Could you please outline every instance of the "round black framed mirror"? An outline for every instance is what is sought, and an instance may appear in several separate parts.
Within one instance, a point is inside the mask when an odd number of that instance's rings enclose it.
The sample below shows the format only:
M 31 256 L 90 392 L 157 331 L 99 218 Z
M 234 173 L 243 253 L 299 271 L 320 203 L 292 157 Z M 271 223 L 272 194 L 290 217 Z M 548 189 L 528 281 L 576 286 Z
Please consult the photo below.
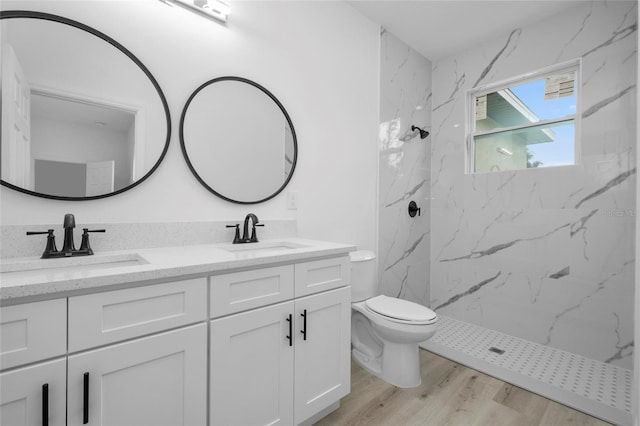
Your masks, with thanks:
M 183 154 L 189 167 L 198 181 L 208 190 L 222 199 L 239 204 L 254 204 L 266 201 L 278 195 L 291 180 L 296 166 L 298 151 L 296 135 L 293 124 L 285 108 L 274 95 L 258 83 L 241 77 L 225 76 L 207 81 L 193 92 L 186 103 L 181 116 L 179 133 Z
M 105 34 L 84 24 L 61 16 L 36 11 L 10 10 L 0 12 L 0 26 L 2 45 L 2 114 L 1 121 L 2 185 L 20 192 L 44 198 L 73 201 L 99 199 L 119 194 L 140 184 L 155 171 L 167 153 L 171 134 L 171 120 L 167 101 L 157 81 L 141 61 L 124 46 Z

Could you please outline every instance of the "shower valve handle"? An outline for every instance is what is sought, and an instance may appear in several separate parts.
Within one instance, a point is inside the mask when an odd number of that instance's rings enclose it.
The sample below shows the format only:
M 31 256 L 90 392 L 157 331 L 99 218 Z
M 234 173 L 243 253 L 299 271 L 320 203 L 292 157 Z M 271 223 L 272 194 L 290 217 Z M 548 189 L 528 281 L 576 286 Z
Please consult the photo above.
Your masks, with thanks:
M 413 218 L 414 217 L 416 216 L 416 213 L 419 217 L 421 214 L 421 210 L 417 205 L 415 201 L 411 201 L 409 204 L 408 208 L 408 212 L 409 216 Z

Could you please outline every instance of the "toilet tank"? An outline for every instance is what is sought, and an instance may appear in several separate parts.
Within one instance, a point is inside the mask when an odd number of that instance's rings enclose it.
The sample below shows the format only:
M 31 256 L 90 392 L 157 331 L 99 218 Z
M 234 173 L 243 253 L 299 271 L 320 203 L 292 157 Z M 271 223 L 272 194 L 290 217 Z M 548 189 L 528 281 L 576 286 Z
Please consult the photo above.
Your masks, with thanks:
M 372 251 L 363 250 L 350 253 L 351 263 L 351 287 L 352 301 L 355 302 L 365 300 L 377 295 L 378 289 L 376 262 L 375 263 L 376 256 Z

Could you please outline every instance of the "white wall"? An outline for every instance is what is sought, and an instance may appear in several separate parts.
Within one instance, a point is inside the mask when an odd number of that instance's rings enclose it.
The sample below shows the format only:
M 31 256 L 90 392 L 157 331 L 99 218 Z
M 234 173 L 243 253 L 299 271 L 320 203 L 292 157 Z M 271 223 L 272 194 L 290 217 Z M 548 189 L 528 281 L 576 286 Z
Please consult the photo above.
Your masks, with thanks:
M 234 13 L 226 26 L 185 9 L 155 0 L 135 1 L 3 1 L 3 9 L 29 9 L 59 14 L 82 22 L 109 35 L 127 47 L 149 68 L 163 89 L 169 103 L 173 128 L 171 143 L 167 156 L 154 175 L 138 187 L 117 196 L 88 202 L 61 202 L 31 197 L 2 187 L 2 224 L 36 224 L 62 220 L 63 213 L 74 212 L 78 223 L 237 220 L 252 211 L 262 219 L 297 218 L 300 236 L 358 244 L 362 248 L 374 249 L 376 239 L 376 190 L 378 99 L 378 27 L 343 2 L 230 2 Z M 234 205 L 214 197 L 195 180 L 182 157 L 178 137 L 179 118 L 184 104 L 193 90 L 207 80 L 226 75 L 238 75 L 261 83 L 280 100 L 290 114 L 298 136 L 299 154 L 296 171 L 288 189 L 299 191 L 298 211 L 286 210 L 286 191 L 268 202 L 251 206 Z
M 121 131 L 80 124 L 69 121 L 54 120 L 44 117 L 32 117 L 31 126 L 31 154 L 33 159 L 75 163 L 85 163 L 103 161 L 115 161 L 114 187 L 117 191 L 131 183 L 131 168 L 128 161 L 128 144 L 127 135 Z

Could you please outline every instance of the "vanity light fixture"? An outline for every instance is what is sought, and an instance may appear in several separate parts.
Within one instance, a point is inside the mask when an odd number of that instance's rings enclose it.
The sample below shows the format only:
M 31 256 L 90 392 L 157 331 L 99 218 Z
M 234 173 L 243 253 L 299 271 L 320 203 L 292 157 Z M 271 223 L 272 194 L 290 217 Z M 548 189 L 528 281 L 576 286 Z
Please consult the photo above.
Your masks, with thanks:
M 206 15 L 214 18 L 223 22 L 226 22 L 231 11 L 230 5 L 220 0 L 173 0 L 179 3 Z

